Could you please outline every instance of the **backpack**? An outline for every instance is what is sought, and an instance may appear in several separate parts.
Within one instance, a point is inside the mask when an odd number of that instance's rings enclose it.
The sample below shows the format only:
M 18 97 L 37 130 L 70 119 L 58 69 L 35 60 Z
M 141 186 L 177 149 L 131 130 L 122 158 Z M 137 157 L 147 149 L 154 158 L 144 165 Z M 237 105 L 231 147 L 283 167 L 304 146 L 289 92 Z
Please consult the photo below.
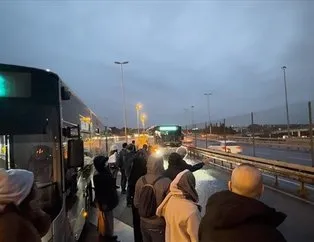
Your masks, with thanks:
M 139 212 L 140 217 L 147 218 L 153 217 L 155 215 L 157 208 L 157 203 L 156 198 L 154 184 L 155 186 L 156 182 L 162 178 L 164 178 L 162 176 L 157 178 L 152 184 L 149 184 L 146 179 L 144 175 L 142 178 L 144 185 L 141 190 L 140 193 L 140 200 L 141 202 L 138 209 L 138 214 Z

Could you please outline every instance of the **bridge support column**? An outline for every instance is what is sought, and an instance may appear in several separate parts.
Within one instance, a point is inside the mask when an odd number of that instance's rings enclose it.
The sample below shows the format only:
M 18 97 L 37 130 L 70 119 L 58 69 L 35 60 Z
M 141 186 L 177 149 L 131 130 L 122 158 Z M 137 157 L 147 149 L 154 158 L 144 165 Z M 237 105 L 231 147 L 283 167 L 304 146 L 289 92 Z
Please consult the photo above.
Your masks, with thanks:
M 298 138 L 299 137 L 301 137 L 301 131 L 297 131 Z

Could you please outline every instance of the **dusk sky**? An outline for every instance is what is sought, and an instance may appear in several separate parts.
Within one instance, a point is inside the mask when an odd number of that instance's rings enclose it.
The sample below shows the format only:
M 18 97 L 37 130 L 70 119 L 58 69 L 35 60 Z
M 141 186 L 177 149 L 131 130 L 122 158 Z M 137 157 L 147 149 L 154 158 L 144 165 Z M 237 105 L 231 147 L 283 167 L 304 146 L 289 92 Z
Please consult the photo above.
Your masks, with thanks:
M 207 105 L 204 92 L 212 92 L 210 109 L 212 120 L 285 105 L 282 66 L 287 66 L 287 77 L 289 102 L 294 103 L 302 101 L 314 100 L 314 1 L 148 1 L 1 1 L 0 3 L 0 62 L 42 68 L 48 68 L 57 73 L 84 102 L 101 118 L 108 117 L 110 126 L 123 126 L 123 117 L 120 68 L 113 61 L 130 61 L 124 68 L 125 88 L 129 123 L 135 128 L 136 122 L 135 103 L 142 102 L 149 119 L 149 124 L 183 124 L 191 122 L 183 110 L 194 105 L 195 122 L 207 121 Z

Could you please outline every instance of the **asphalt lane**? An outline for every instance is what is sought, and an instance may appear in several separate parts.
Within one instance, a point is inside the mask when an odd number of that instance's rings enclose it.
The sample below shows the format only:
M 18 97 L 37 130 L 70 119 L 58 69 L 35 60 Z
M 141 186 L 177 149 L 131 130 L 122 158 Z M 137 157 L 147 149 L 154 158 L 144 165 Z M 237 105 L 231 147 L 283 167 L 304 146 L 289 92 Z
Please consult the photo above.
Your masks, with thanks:
M 257 145 L 255 149 L 255 153 L 256 157 L 258 157 L 275 160 L 298 164 L 310 166 L 312 165 L 311 156 L 309 152 L 293 150 L 289 150 L 280 148 L 272 148 L 259 146 Z M 249 144 L 240 144 L 240 145 L 243 149 L 242 155 L 243 154 L 244 155 L 253 156 L 253 146 Z M 204 148 L 206 147 L 206 142 L 201 140 L 197 140 L 197 146 Z

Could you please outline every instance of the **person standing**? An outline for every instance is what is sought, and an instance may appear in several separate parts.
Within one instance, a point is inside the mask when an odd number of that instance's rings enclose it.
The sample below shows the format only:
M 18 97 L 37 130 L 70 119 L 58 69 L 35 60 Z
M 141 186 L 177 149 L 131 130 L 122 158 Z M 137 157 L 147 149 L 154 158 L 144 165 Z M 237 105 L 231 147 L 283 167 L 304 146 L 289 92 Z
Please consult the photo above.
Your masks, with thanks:
M 138 179 L 135 189 L 134 202 L 134 206 L 138 209 L 141 221 L 141 230 L 143 238 L 143 242 L 165 242 L 165 221 L 163 218 L 156 216 L 156 210 L 166 196 L 171 182 L 169 178 L 163 176 L 164 171 L 163 156 L 152 155 L 148 157 L 147 166 L 147 174 Z
M 41 238 L 47 233 L 50 227 L 50 217 L 40 207 L 37 198 L 37 190 L 34 181 L 34 174 L 30 171 L 18 169 L 8 170 L 0 169 L 0 242 L 17 242 L 24 241 L 41 242 Z
M 199 242 L 225 242 L 229 241 L 236 242 L 250 241 L 259 242 L 286 242 L 285 238 L 277 228 L 285 219 L 286 215 L 271 208 L 266 205 L 259 200 L 262 195 L 264 189 L 262 175 L 260 171 L 252 165 L 248 164 L 242 164 L 232 171 L 231 180 L 228 184 L 229 190 L 219 192 L 212 195 L 208 200 L 206 209 L 206 213 L 201 222 L 199 232 Z
M 134 242 L 143 242 L 141 231 L 140 222 L 140 218 L 138 210 L 134 205 L 135 186 L 139 178 L 143 176 L 147 173 L 147 169 L 146 165 L 147 161 L 141 156 L 135 155 L 133 158 L 133 163 L 128 181 L 127 207 L 132 207 L 133 222 L 134 238 Z
M 178 174 L 186 169 L 187 169 L 192 172 L 194 172 L 202 168 L 204 164 L 203 162 L 198 163 L 194 165 L 190 165 L 185 162 L 182 157 L 179 153 L 175 152 L 174 152 L 169 155 L 168 162 L 169 164 L 167 169 L 165 172 L 165 176 L 171 179 L 173 181 Z
M 128 151 L 127 150 L 127 143 L 124 143 L 123 142 L 121 151 L 119 152 L 118 161 L 118 165 L 120 169 L 121 177 L 121 192 L 122 194 L 126 194 L 127 174 L 126 176 L 126 160 Z
M 105 239 L 112 241 L 117 241 L 117 236 L 114 235 L 114 226 L 113 209 L 118 205 L 119 201 L 117 191 L 115 185 L 114 179 L 108 167 L 107 163 L 109 158 L 104 156 L 98 156 L 94 158 L 94 164 L 96 172 L 93 178 L 95 189 L 95 198 L 98 209 L 104 214 L 105 220 Z
M 201 218 L 201 208 L 198 204 L 198 196 L 197 192 L 195 188 L 196 184 L 196 181 L 193 173 L 188 170 L 184 170 L 177 175 L 170 185 L 170 191 L 166 197 L 157 209 L 156 215 L 160 217 L 165 217 L 166 225 L 165 242 L 198 242 L 198 233 L 199 225 Z
M 118 146 L 116 145 L 112 145 L 110 148 L 108 164 L 109 164 L 110 172 L 111 170 L 114 180 L 116 189 L 119 189 L 119 186 L 117 186 L 117 177 L 119 169 L 118 162 L 119 164 L 118 150 Z

